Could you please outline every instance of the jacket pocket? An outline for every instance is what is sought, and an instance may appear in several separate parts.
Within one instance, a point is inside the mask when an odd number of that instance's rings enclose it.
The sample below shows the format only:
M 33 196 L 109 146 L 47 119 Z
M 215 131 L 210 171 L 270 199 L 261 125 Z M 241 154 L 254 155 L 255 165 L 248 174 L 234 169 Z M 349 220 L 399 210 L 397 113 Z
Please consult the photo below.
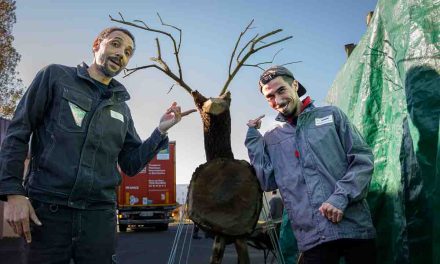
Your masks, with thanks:
M 88 199 L 95 201 L 115 201 L 116 197 L 115 192 L 115 188 L 121 184 L 122 178 L 118 171 L 116 158 L 108 155 L 102 160 L 106 162 L 101 165 L 97 165 L 102 168 L 99 174 L 97 172 L 94 178 L 94 183 Z
M 117 157 L 113 162 L 111 166 L 108 167 L 112 170 L 110 172 L 114 177 L 114 179 L 116 183 L 116 186 L 118 186 L 120 185 L 122 181 L 122 177 L 119 171 L 117 161 Z
M 102 150 L 112 156 L 117 157 L 119 153 L 123 147 L 128 127 L 128 118 L 125 114 L 123 110 L 117 107 L 107 107 L 102 109 L 100 113 L 100 117 L 97 121 L 97 127 L 101 130 L 100 134 L 102 142 L 101 146 Z M 113 160 L 109 161 L 113 163 Z
M 64 130 L 68 132 L 84 132 L 86 128 L 86 120 L 89 116 L 92 105 L 92 99 L 78 92 L 65 88 L 63 92 L 61 101 L 60 106 L 60 110 L 58 116 L 58 125 Z
M 38 165 L 37 169 L 40 167 L 47 167 L 47 162 L 52 153 L 54 149 L 56 144 L 56 140 L 54 135 L 52 134 L 50 137 L 50 144 L 46 147 L 44 149 L 41 156 L 40 161 Z

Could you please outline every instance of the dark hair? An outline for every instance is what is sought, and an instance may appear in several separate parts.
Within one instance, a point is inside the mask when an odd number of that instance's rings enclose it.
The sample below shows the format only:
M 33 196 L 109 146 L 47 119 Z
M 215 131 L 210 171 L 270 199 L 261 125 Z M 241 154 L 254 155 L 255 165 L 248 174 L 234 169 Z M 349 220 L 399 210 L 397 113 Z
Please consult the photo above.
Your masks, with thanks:
M 97 39 L 102 40 L 104 39 L 113 32 L 116 31 L 120 31 L 124 33 L 130 37 L 132 39 L 134 47 L 133 48 L 134 51 L 135 47 L 135 38 L 133 34 L 128 30 L 124 28 L 116 27 L 108 27 L 110 28 L 105 28 L 105 29 L 101 31 L 97 37 Z
M 289 76 L 281 75 L 283 76 L 278 76 L 280 77 L 287 83 L 290 85 L 292 84 L 295 79 Z M 261 82 L 259 86 L 260 88 L 260 92 L 263 93 L 262 90 L 262 86 L 261 84 L 265 85 L 266 84 L 271 80 L 264 82 L 266 83 Z
M 289 76 L 282 75 L 284 76 L 281 76 L 283 80 L 289 84 L 290 85 L 292 84 L 295 79 Z
M 260 77 L 259 84 L 260 91 L 262 94 L 262 87 L 277 77 L 282 77 L 282 79 L 290 85 L 292 85 L 292 84 L 295 79 L 293 75 L 288 69 L 283 66 L 276 65 L 269 68 L 263 72 Z M 298 96 L 303 96 L 308 91 L 300 84 L 302 83 L 297 82 L 298 88 L 297 93 L 298 91 Z

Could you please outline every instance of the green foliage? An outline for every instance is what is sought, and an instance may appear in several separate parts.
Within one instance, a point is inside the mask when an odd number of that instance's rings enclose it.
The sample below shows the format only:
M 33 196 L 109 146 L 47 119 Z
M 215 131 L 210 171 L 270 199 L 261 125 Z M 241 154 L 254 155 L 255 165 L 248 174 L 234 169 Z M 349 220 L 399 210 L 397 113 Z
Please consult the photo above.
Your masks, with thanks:
M 16 67 L 21 58 L 12 44 L 14 39 L 12 32 L 13 25 L 16 21 L 15 10 L 15 1 L 7 0 L 0 0 L 0 116 L 7 118 L 11 118 L 15 110 L 16 105 L 23 93 L 22 81 L 18 77 L 18 72 L 16 71 Z

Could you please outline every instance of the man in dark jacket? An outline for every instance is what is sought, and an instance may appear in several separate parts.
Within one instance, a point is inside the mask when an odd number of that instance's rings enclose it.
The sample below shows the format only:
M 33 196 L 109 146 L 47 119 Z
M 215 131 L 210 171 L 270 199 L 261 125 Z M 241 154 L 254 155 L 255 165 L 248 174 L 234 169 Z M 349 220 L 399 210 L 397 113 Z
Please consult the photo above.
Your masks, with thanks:
M 338 263 L 340 258 L 345 258 L 346 263 L 375 263 L 375 233 L 366 198 L 373 171 L 373 155 L 370 148 L 356 129 L 340 109 L 333 106 L 315 107 L 308 96 L 302 102 L 299 97 L 306 93 L 306 89 L 295 79 L 290 71 L 282 66 L 275 66 L 268 69 L 261 75 L 259 84 L 262 93 L 271 107 L 279 113 L 276 120 L 283 122 L 263 135 L 257 130 L 260 126 L 262 117 L 249 121 L 247 137 L 245 142 L 251 162 L 254 167 L 262 189 L 266 191 L 279 189 L 297 241 L 299 250 L 303 252 L 305 263 L 319 264 Z
M 90 67 L 83 63 L 76 68 L 59 65 L 49 65 L 39 72 L 20 102 L 10 125 L 0 153 L 0 199 L 7 201 L 5 209 L 5 218 L 17 234 L 24 236 L 29 244 L 28 263 L 70 263 L 71 258 L 77 263 L 111 263 L 115 248 L 115 231 L 116 227 L 115 206 L 116 197 L 115 188 L 121 180 L 117 165 L 128 175 L 135 175 L 162 149 L 168 146 L 167 130 L 180 121 L 183 114 L 179 106 L 174 102 L 162 117 L 159 124 L 148 139 L 142 142 L 135 129 L 131 115 L 126 102 L 130 97 L 125 87 L 113 78 L 125 68 L 135 49 L 135 41 L 133 35 L 125 29 L 113 27 L 103 30 L 93 43 L 94 60 Z M 31 160 L 24 186 L 23 181 L 24 160 L 28 153 L 28 143 L 31 137 L 30 146 Z

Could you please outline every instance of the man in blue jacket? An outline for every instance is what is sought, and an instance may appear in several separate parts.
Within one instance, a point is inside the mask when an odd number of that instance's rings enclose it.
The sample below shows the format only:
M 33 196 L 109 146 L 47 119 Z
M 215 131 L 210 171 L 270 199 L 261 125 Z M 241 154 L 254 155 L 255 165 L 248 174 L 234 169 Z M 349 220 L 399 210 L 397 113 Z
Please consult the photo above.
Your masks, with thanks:
M 339 263 L 339 259 L 343 257 L 347 263 L 375 263 L 375 232 L 367 203 L 365 199 L 373 171 L 373 157 L 372 152 L 359 133 L 340 109 L 333 106 L 315 107 L 309 96 L 301 102 L 300 97 L 306 93 L 306 89 L 295 79 L 290 71 L 282 66 L 275 66 L 268 69 L 261 75 L 259 83 L 261 91 L 271 107 L 279 112 L 276 120 L 283 123 L 261 135 L 258 130 L 264 116 L 248 121 L 248 131 L 245 144 L 251 161 L 263 190 L 270 191 L 279 188 L 300 250 L 303 254 L 305 263 Z
M 168 146 L 167 130 L 180 121 L 183 114 L 179 106 L 174 102 L 162 117 L 158 126 L 147 140 L 141 141 L 135 129 L 131 115 L 126 102 L 130 97 L 124 86 L 113 78 L 123 70 L 133 55 L 135 48 L 135 40 L 132 34 L 125 29 L 114 27 L 103 30 L 93 43 L 94 60 L 90 66 L 83 64 L 73 67 L 52 64 L 42 69 L 37 75 L 19 104 L 2 146 L 0 154 L 0 199 L 7 201 L 5 209 L 5 218 L 17 234 L 24 236 L 29 244 L 28 263 L 70 263 L 71 258 L 77 263 L 111 263 L 115 248 L 116 217 L 115 212 L 116 195 L 115 190 L 122 180 L 117 168 L 117 164 L 128 175 L 135 175 L 162 149 Z M 23 185 L 24 161 L 28 153 L 28 144 L 30 140 L 31 160 L 27 176 Z

